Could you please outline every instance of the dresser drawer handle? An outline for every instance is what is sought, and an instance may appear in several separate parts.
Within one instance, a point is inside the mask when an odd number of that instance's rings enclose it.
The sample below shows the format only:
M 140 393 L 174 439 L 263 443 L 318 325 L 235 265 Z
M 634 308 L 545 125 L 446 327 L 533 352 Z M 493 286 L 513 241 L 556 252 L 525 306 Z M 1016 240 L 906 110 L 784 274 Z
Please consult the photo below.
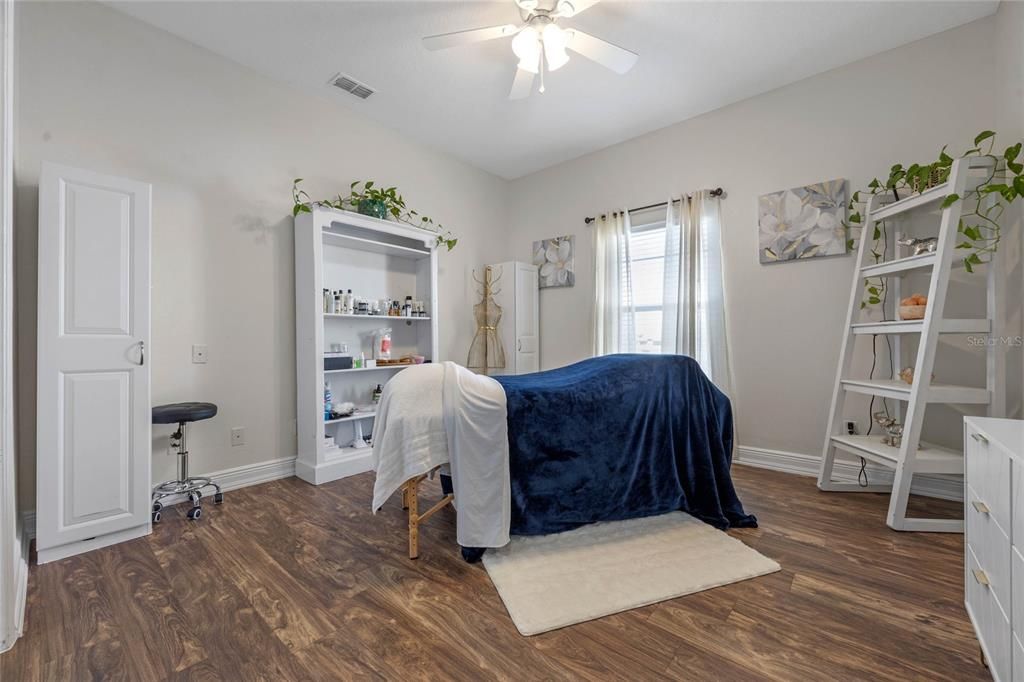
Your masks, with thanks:
M 979 569 L 973 569 L 973 574 L 976 581 L 980 584 L 986 587 L 990 585 L 989 579 L 987 575 L 983 570 Z
M 984 436 L 978 433 L 971 433 L 971 437 L 976 441 L 984 445 L 988 445 L 988 439 Z
M 989 514 L 990 510 L 988 506 L 983 502 L 975 500 L 976 501 L 972 501 L 972 504 L 977 511 L 982 514 Z

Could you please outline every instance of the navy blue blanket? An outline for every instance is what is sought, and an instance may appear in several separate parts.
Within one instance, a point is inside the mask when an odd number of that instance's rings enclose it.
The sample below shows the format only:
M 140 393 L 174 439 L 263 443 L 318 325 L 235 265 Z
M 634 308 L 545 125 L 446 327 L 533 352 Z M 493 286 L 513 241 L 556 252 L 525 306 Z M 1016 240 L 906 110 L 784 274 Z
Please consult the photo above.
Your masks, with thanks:
M 536 535 L 566 531 L 592 522 L 621 520 L 682 510 L 720 529 L 756 526 L 756 517 L 745 512 L 733 486 L 730 471 L 733 443 L 733 423 L 730 400 L 710 382 L 695 360 L 686 356 L 623 354 L 591 358 L 563 368 L 525 375 L 495 377 L 506 391 L 511 485 L 511 534 Z

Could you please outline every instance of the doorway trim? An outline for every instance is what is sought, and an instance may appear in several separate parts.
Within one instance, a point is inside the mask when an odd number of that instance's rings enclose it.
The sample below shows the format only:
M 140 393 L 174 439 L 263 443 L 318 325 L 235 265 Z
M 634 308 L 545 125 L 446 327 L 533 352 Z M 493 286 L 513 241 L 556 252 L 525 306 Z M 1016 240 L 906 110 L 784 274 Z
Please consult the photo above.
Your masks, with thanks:
M 13 173 L 14 115 L 13 111 L 14 77 L 14 0 L 0 0 L 0 652 L 8 650 L 22 633 L 28 577 L 28 536 L 18 519 L 14 429 L 13 358 Z

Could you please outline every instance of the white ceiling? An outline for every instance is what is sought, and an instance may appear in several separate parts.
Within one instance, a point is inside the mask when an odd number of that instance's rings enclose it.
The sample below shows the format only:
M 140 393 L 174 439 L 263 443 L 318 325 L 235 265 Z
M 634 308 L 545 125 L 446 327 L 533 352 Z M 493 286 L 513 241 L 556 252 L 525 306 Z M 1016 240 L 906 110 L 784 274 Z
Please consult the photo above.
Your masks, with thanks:
M 639 53 L 640 61 L 629 74 L 619 76 L 573 53 L 569 64 L 547 77 L 547 93 L 512 102 L 506 98 L 516 66 L 508 38 L 440 52 L 426 52 L 419 39 L 426 35 L 515 22 L 520 18 L 512 0 L 489 2 L 111 2 L 113 7 L 274 78 L 311 91 L 330 92 L 346 105 L 411 137 L 505 178 L 515 178 L 775 88 L 991 14 L 999 2 L 651 2 L 606 0 L 566 23 Z M 378 90 L 363 102 L 326 84 L 340 70 Z

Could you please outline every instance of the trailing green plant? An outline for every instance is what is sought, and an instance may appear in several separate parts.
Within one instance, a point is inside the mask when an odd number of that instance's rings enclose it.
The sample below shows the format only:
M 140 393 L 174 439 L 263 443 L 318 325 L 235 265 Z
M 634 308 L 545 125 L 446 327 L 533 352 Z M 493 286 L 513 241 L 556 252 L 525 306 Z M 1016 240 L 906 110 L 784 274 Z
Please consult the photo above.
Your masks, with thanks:
M 962 154 L 960 158 L 979 157 L 991 159 L 991 163 L 986 165 L 986 177 L 968 190 L 963 197 L 955 193 L 948 194 L 940 206 L 943 210 L 958 201 L 964 201 L 964 206 L 958 226 L 959 238 L 955 248 L 968 251 L 962 258 L 965 269 L 972 273 L 975 267 L 989 262 L 996 251 L 1001 237 L 1000 219 L 1008 205 L 1024 196 L 1024 164 L 1021 160 L 1022 142 L 1009 147 L 1001 154 L 995 153 L 995 132 L 987 130 L 976 135 L 973 147 Z M 858 227 L 864 239 L 864 208 L 870 195 L 890 193 L 898 200 L 947 181 L 954 161 L 943 146 L 936 161 L 928 163 L 894 164 L 885 182 L 875 178 L 868 184 L 867 189 L 854 192 L 848 204 L 849 213 L 844 225 L 849 235 Z M 860 308 L 884 303 L 887 291 L 886 277 L 864 279 L 865 295 Z M 885 220 L 874 222 L 870 254 L 876 263 L 881 262 L 885 255 L 888 227 Z M 855 239 L 848 238 L 848 248 L 854 248 Z
M 335 199 L 314 200 L 298 186 L 304 179 L 296 178 L 293 182 L 293 216 L 303 213 L 310 213 L 313 206 L 322 206 L 342 210 L 358 210 L 360 202 L 378 202 L 384 206 L 387 214 L 396 221 L 435 233 L 438 246 L 445 245 L 450 252 L 454 248 L 459 240 L 441 224 L 426 216 L 408 208 L 403 196 L 399 193 L 396 187 L 378 187 L 373 180 L 351 182 L 349 194 L 345 196 L 338 194 Z

